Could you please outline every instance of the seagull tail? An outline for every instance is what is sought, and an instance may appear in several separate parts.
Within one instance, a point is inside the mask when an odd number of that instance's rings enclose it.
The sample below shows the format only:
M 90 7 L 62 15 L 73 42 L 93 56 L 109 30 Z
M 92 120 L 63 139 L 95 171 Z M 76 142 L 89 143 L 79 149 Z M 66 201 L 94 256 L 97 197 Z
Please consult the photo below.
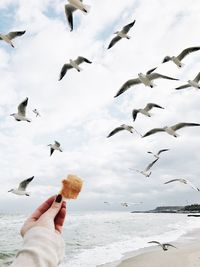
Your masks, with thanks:
M 91 6 L 87 5 L 84 5 L 82 11 L 86 14 L 90 12 Z

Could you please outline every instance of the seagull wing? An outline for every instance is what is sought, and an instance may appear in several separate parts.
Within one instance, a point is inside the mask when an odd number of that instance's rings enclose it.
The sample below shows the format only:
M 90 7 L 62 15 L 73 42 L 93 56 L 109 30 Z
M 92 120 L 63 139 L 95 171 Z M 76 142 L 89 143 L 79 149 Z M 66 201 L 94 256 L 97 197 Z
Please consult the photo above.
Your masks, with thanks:
M 196 123 L 179 123 L 173 126 L 171 126 L 171 129 L 175 131 L 185 127 L 200 126 L 200 124 Z
M 176 248 L 178 248 L 173 245 L 168 243 L 164 243 L 163 246 L 171 247 Z
M 150 80 L 152 80 L 160 78 L 172 80 L 178 80 L 178 79 L 167 76 L 157 73 L 152 73 L 148 75 L 147 75 Z
M 146 72 L 146 75 L 150 74 L 155 70 L 158 68 L 156 67 L 154 68 L 153 68 Z
M 169 149 L 161 149 L 163 150 L 159 150 L 157 154 L 158 155 L 159 155 L 164 152 L 169 151 Z
M 27 97 L 24 101 L 19 104 L 18 109 L 18 114 L 24 116 L 26 115 L 26 108 L 28 103 L 28 99 Z
M 162 246 L 162 244 L 160 242 L 156 241 L 149 241 L 148 243 L 156 244 Z
M 28 185 L 34 178 L 34 176 L 31 177 L 27 179 L 22 181 L 19 185 L 18 190 L 21 191 L 25 191 Z
M 156 108 L 164 109 L 164 108 L 157 104 L 153 103 L 148 103 L 144 109 L 145 111 L 149 111 L 153 108 L 155 107 Z
M 131 79 L 124 83 L 115 96 L 116 97 L 117 97 L 129 89 L 130 87 L 140 83 L 142 82 L 138 79 L 140 78 L 135 78 L 137 79 Z
M 86 58 L 79 56 L 75 61 L 76 64 L 78 65 L 84 62 L 91 64 L 93 62 L 90 61 Z
M 59 81 L 62 80 L 62 79 L 65 75 L 67 71 L 68 70 L 74 68 L 70 65 L 72 64 L 64 64 L 61 70 L 60 75 Z
M 121 37 L 117 35 L 117 36 L 114 37 L 111 41 L 107 49 L 109 49 L 115 45 L 120 39 L 121 41 Z
M 187 84 L 180 86 L 174 89 L 177 90 L 184 89 L 192 86 L 188 84 Z
M 50 148 L 50 156 L 53 154 L 54 150 L 53 148 Z
M 191 186 L 191 187 L 197 191 L 200 191 L 200 189 L 193 185 L 190 181 L 186 180 L 187 184 Z
M 75 7 L 69 4 L 68 4 L 66 5 L 65 6 L 65 11 L 66 17 L 70 27 L 70 30 L 73 31 L 73 13 L 76 9 Z
M 171 183 L 174 182 L 178 182 L 176 181 L 181 182 L 182 182 L 183 179 L 173 179 L 171 180 L 170 180 L 164 183 L 165 184 Z
M 120 131 L 125 130 L 124 127 L 120 127 L 122 126 L 115 128 L 114 130 L 110 132 L 110 134 L 106 137 L 108 138 L 114 135 Z
M 123 33 L 128 33 L 131 28 L 132 28 L 136 21 L 135 19 L 132 23 L 130 23 L 123 27 L 122 32 Z
M 149 131 L 144 135 L 142 136 L 144 137 L 154 134 L 158 132 L 162 132 L 166 131 L 162 128 L 155 128 Z
M 57 141 L 55 141 L 55 145 L 58 147 L 60 147 L 60 143 Z
M 194 81 L 198 83 L 200 79 L 200 71 L 196 77 L 195 77 Z
M 10 32 L 5 36 L 10 40 L 11 40 L 24 34 L 25 34 L 26 31 L 18 31 L 14 32 Z
M 186 56 L 193 52 L 200 50 L 200 46 L 196 47 L 192 47 L 184 49 L 177 57 L 180 61 L 181 60 Z
M 154 164 L 159 160 L 157 159 L 155 160 L 148 165 L 145 170 L 146 171 L 150 170 Z
M 138 113 L 140 111 L 136 109 L 135 108 L 132 112 L 133 121 L 135 121 Z

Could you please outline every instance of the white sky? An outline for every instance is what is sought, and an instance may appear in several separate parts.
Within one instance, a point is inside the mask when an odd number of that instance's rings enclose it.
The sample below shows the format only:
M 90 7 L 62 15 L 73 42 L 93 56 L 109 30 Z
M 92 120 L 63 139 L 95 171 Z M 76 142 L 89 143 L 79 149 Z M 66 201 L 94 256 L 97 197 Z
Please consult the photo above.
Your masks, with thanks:
M 200 5 L 198 0 L 178 0 L 174 1 L 158 0 L 85 0 L 91 7 L 90 14 L 84 15 L 78 11 L 74 14 L 74 31 L 70 33 L 64 12 L 64 0 L 0 0 L 2 34 L 12 30 L 27 30 L 26 34 L 22 37 L 14 40 L 15 49 L 2 42 L 0 44 L 0 75 L 1 79 L 0 96 L 0 166 L 1 172 L 0 203 L 0 211 L 22 211 L 30 210 L 47 197 L 58 192 L 63 178 L 70 173 L 76 174 L 84 179 L 85 184 L 78 200 L 70 203 L 70 209 L 121 209 L 119 203 L 123 201 L 136 202 L 144 201 L 144 204 L 136 208 L 148 209 L 158 205 L 172 205 L 199 202 L 200 195 L 189 187 L 179 184 L 162 185 L 167 180 L 173 178 L 187 178 L 196 185 L 200 186 L 199 172 L 200 128 L 187 128 L 179 131 L 180 137 L 176 139 L 162 133 L 142 139 L 135 134 L 131 135 L 127 132 L 122 132 L 108 139 L 106 137 L 111 130 L 123 123 L 132 124 L 131 112 L 133 108 L 141 108 L 149 102 L 153 102 L 165 107 L 165 110 L 153 110 L 154 116 L 150 119 L 139 114 L 134 126 L 143 134 L 151 128 L 183 122 L 200 122 L 200 93 L 193 88 L 177 92 L 174 88 L 195 77 L 200 70 L 200 52 L 194 53 L 184 59 L 184 67 L 180 70 L 173 63 L 160 64 L 166 55 L 177 55 L 186 47 L 200 45 L 199 27 L 200 23 Z M 151 89 L 141 85 L 134 87 L 116 99 L 114 95 L 126 80 L 136 77 L 139 72 L 145 72 L 155 66 L 159 66 L 157 72 L 179 78 L 180 82 L 164 80 L 156 80 L 157 87 Z M 139 174 L 130 172 L 129 167 L 142 169 L 154 158 L 146 151 L 151 150 L 156 151 L 162 148 L 170 148 L 155 165 L 151 178 L 147 179 Z M 83 71 L 79 73 L 74 70 L 69 71 L 62 81 L 58 82 L 59 74 L 64 63 L 79 56 L 83 56 L 91 60 L 93 64 L 82 64 Z M 135 19 L 136 23 L 130 32 L 132 39 L 119 41 L 111 50 L 106 49 L 115 32 Z M 29 187 L 31 197 L 20 197 L 6 192 L 11 188 L 16 187 L 20 181 L 35 174 L 35 178 Z M 27 112 L 33 123 L 17 122 L 8 114 L 16 112 L 17 106 L 25 97 L 29 97 Z M 50 159 L 48 144 L 55 140 L 59 141 L 64 151 L 62 154 L 56 151 Z M 32 111 L 36 107 L 43 117 L 36 118 Z M 113 203 L 110 207 L 103 205 L 103 200 Z

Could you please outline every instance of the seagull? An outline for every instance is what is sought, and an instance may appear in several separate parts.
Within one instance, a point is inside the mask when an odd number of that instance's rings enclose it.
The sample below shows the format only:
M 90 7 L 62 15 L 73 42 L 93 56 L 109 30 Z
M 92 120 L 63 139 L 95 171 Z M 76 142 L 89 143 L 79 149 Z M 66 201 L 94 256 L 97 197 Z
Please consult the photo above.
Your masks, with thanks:
M 121 205 L 121 206 L 125 207 L 129 207 L 131 205 L 138 205 L 143 204 L 143 202 L 135 203 L 131 203 L 124 202 L 120 203 Z
M 159 105 L 153 103 L 149 103 L 144 107 L 146 108 L 140 109 L 135 109 L 132 111 L 133 121 L 135 121 L 138 113 L 140 113 L 148 117 L 151 117 L 152 114 L 148 112 L 153 108 L 156 108 L 165 109 Z
M 86 63 L 92 64 L 90 63 L 93 63 L 86 58 L 79 56 L 76 60 L 72 60 L 70 59 L 69 63 L 63 65 L 62 69 L 61 69 L 59 81 L 62 80 L 62 79 L 65 75 L 68 70 L 74 68 L 79 72 L 82 70 L 79 66 L 80 64 L 85 62 Z
M 41 116 L 37 109 L 34 109 L 33 112 L 34 113 L 36 114 L 36 117 Z
M 73 12 L 77 11 L 75 10 L 80 10 L 87 14 L 89 12 L 90 6 L 86 5 L 85 6 L 82 2 L 82 0 L 69 0 L 67 1 L 71 4 L 66 4 L 65 7 L 65 12 L 70 28 L 71 31 L 73 31 Z
M 163 251 L 167 251 L 169 247 L 178 248 L 168 243 L 161 243 L 157 241 L 151 241 L 147 243 L 157 244 L 162 247 Z
M 194 186 L 192 183 L 185 179 L 173 179 L 171 180 L 166 182 L 163 184 L 167 184 L 173 182 L 179 182 L 185 184 L 187 184 L 193 188 L 194 190 L 199 191 L 200 191 L 200 189 Z
M 198 47 L 190 47 L 185 49 L 177 56 L 171 56 L 173 57 L 167 56 L 164 58 L 162 63 L 164 63 L 170 61 L 174 62 L 177 66 L 177 67 L 181 68 L 183 65 L 183 63 L 181 62 L 183 58 L 184 58 L 191 53 L 196 51 L 200 50 L 200 46 L 196 46 Z
M 117 97 L 126 91 L 131 87 L 138 84 L 142 83 L 146 86 L 153 88 L 154 86 L 153 82 L 151 82 L 155 79 L 161 78 L 165 79 L 174 80 L 178 80 L 178 79 L 167 76 L 157 73 L 156 73 L 153 71 L 157 68 L 154 68 L 150 70 L 145 74 L 141 73 L 138 74 L 138 78 L 131 79 L 124 83 L 117 93 L 114 97 Z
M 154 134 L 158 132 L 165 132 L 172 136 L 176 137 L 180 136 L 175 132 L 178 130 L 185 127 L 200 126 L 200 124 L 196 123 L 179 123 L 177 124 L 176 124 L 172 126 L 166 126 L 162 128 L 155 128 L 147 132 L 143 137 L 144 137 Z
M 157 154 L 152 153 L 154 152 L 149 151 L 146 153 L 152 154 L 155 158 L 159 159 L 159 155 L 164 152 L 169 151 L 169 149 L 162 149 L 158 151 Z
M 28 185 L 34 178 L 34 176 L 33 176 L 29 178 L 25 180 L 24 180 L 19 184 L 18 189 L 12 189 L 7 192 L 12 192 L 14 194 L 19 195 L 23 195 L 30 196 L 28 192 L 27 193 L 26 189 Z
M 133 171 L 135 171 L 138 172 L 145 176 L 146 177 L 150 177 L 152 173 L 151 170 L 149 173 L 149 171 L 152 167 L 158 160 L 160 158 L 158 158 L 152 162 L 146 167 L 144 171 L 138 170 L 137 169 Z M 134 169 L 129 169 L 132 170 Z
M 19 104 L 18 109 L 18 113 L 14 113 L 9 115 L 14 117 L 16 121 L 24 121 L 31 122 L 31 120 L 27 118 L 26 117 L 26 109 L 28 102 L 28 96 L 24 101 Z
M 128 125 L 124 124 L 122 124 L 122 125 L 116 128 L 112 131 L 111 131 L 107 137 L 108 138 L 123 130 L 126 130 L 130 132 L 131 133 L 135 132 L 133 131 L 137 132 L 141 137 L 141 134 L 140 134 L 135 130 L 133 126 Z
M 13 39 L 22 35 L 25 34 L 26 31 L 17 31 L 13 32 L 10 32 L 7 34 L 6 35 L 0 34 L 0 40 L 2 40 L 9 44 L 14 48 L 14 46 L 12 42 L 12 38 Z
M 194 79 L 195 80 L 188 80 L 188 83 L 184 85 L 180 86 L 174 89 L 177 90 L 184 89 L 189 87 L 193 87 L 197 89 L 200 89 L 200 85 L 198 83 L 200 79 L 200 71 L 198 74 Z
M 54 142 L 56 143 L 47 145 L 50 146 L 50 156 L 53 154 L 54 150 L 60 150 L 58 151 L 63 152 L 61 148 L 60 147 L 60 143 L 56 141 Z
M 135 19 L 133 22 L 128 24 L 129 25 L 124 26 L 122 30 L 120 31 L 115 32 L 114 34 L 116 34 L 116 37 L 113 38 L 110 43 L 108 47 L 108 49 L 109 49 L 114 46 L 117 42 L 123 38 L 130 39 L 131 37 L 127 35 L 127 34 L 131 28 L 132 28 L 136 21 Z

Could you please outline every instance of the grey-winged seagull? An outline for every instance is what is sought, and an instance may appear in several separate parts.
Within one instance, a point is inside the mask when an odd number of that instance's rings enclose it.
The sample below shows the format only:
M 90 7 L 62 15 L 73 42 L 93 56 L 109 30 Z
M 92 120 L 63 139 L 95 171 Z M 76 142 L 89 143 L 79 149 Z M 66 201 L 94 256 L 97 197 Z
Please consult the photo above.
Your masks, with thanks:
M 153 172 L 149 171 L 158 160 L 160 158 L 157 158 L 157 159 L 150 163 L 145 169 L 145 170 L 140 171 L 142 170 L 133 169 L 129 169 L 135 171 L 139 173 L 140 173 L 146 177 L 150 177 L 152 173 Z
M 140 113 L 148 117 L 151 117 L 152 114 L 149 111 L 153 108 L 157 108 L 164 109 L 164 108 L 157 104 L 153 103 L 149 103 L 144 107 L 146 108 L 138 109 L 134 109 L 132 112 L 133 121 L 135 121 L 138 113 Z
M 157 68 L 154 68 L 150 70 L 145 74 L 141 73 L 138 74 L 138 78 L 131 79 L 124 83 L 117 93 L 114 97 L 117 97 L 126 91 L 131 87 L 141 83 L 145 85 L 146 86 L 153 88 L 154 86 L 153 82 L 152 81 L 159 78 L 173 80 L 178 80 L 178 79 L 167 76 L 157 73 L 156 73 L 153 71 Z
M 189 87 L 193 87 L 197 89 L 200 89 L 200 84 L 198 84 L 198 83 L 200 79 L 200 71 L 195 78 L 193 79 L 195 80 L 188 80 L 187 84 L 180 86 L 174 89 L 179 90 L 184 89 Z
M 16 121 L 24 121 L 31 122 L 31 120 L 26 117 L 26 109 L 28 102 L 28 96 L 24 101 L 19 104 L 18 109 L 18 113 L 14 113 L 9 115 L 14 117 Z
M 81 67 L 80 69 L 79 65 L 85 62 L 86 63 L 90 64 L 93 63 L 86 58 L 81 56 L 80 56 L 75 60 L 70 59 L 69 63 L 63 65 L 62 69 L 61 69 L 59 81 L 62 80 L 62 79 L 65 75 L 68 70 L 74 68 L 79 72 L 81 71 Z
M 7 192 L 12 192 L 14 194 L 19 195 L 23 195 L 30 196 L 28 192 L 26 190 L 27 187 L 32 180 L 33 180 L 34 176 L 31 177 L 27 179 L 22 181 L 19 185 L 17 189 L 12 189 Z
M 0 34 L 0 40 L 2 40 L 9 44 L 14 48 L 14 46 L 12 42 L 13 39 L 17 37 L 21 36 L 27 31 L 16 31 L 14 32 L 10 32 L 7 34 L 6 35 Z
M 121 206 L 126 207 L 128 207 L 132 205 L 138 205 L 143 204 L 143 202 L 133 203 L 121 202 L 121 204 L 120 202 Z
M 60 150 L 58 151 L 63 152 L 61 148 L 61 146 L 59 142 L 55 141 L 55 142 L 56 143 L 47 145 L 50 146 L 50 156 L 53 154 L 54 150 Z
M 156 244 L 162 248 L 164 250 L 162 251 L 167 251 L 169 247 L 178 248 L 173 245 L 168 243 L 161 243 L 157 241 L 149 241 L 148 243 L 152 244 Z
M 156 158 L 158 159 L 161 153 L 169 151 L 169 149 L 163 149 L 159 150 L 155 155 L 153 152 L 149 151 L 147 153 L 151 154 Z
M 36 114 L 36 117 L 40 116 L 41 118 L 41 116 L 38 110 L 36 109 L 34 109 L 33 112 L 34 113 Z
M 124 124 L 122 124 L 122 125 L 116 128 L 112 131 L 111 131 L 107 137 L 108 138 L 112 136 L 121 131 L 126 130 L 130 132 L 131 133 L 135 132 L 133 131 L 137 132 L 141 137 L 141 134 L 140 134 L 135 130 L 133 126 L 128 125 Z
M 67 19 L 68 22 L 70 27 L 70 30 L 73 31 L 73 12 L 77 11 L 75 10 L 80 10 L 84 12 L 84 13 L 88 13 L 89 9 L 89 6 L 88 5 L 84 5 L 82 2 L 82 0 L 69 0 L 67 1 L 71 4 L 66 4 L 65 7 L 65 12 Z
M 154 134 L 158 132 L 164 132 L 175 137 L 176 137 L 180 136 L 175 132 L 178 130 L 185 127 L 200 126 L 200 124 L 196 123 L 180 123 L 176 124 L 172 126 L 166 126 L 162 128 L 155 128 L 149 131 L 144 135 L 142 136 L 144 137 Z
M 131 28 L 132 28 L 136 21 L 135 19 L 132 23 L 130 23 L 123 27 L 124 28 L 120 31 L 115 32 L 114 34 L 116 34 L 116 37 L 113 38 L 110 43 L 108 47 L 108 49 L 109 49 L 114 46 L 117 42 L 123 38 L 130 39 L 131 37 L 127 35 L 127 34 Z
M 183 66 L 183 63 L 181 61 L 188 55 L 193 52 L 200 50 L 200 46 L 196 46 L 198 47 L 190 47 L 185 49 L 177 56 L 171 56 L 173 57 L 167 56 L 165 57 L 162 62 L 163 63 L 170 61 L 174 62 L 175 63 L 178 68 L 179 66 L 179 68 Z
M 179 182 L 185 184 L 187 184 L 193 188 L 194 190 L 199 191 L 200 191 L 200 189 L 195 186 L 189 181 L 186 179 L 173 179 L 171 180 L 166 182 L 163 184 L 168 184 L 174 182 Z

